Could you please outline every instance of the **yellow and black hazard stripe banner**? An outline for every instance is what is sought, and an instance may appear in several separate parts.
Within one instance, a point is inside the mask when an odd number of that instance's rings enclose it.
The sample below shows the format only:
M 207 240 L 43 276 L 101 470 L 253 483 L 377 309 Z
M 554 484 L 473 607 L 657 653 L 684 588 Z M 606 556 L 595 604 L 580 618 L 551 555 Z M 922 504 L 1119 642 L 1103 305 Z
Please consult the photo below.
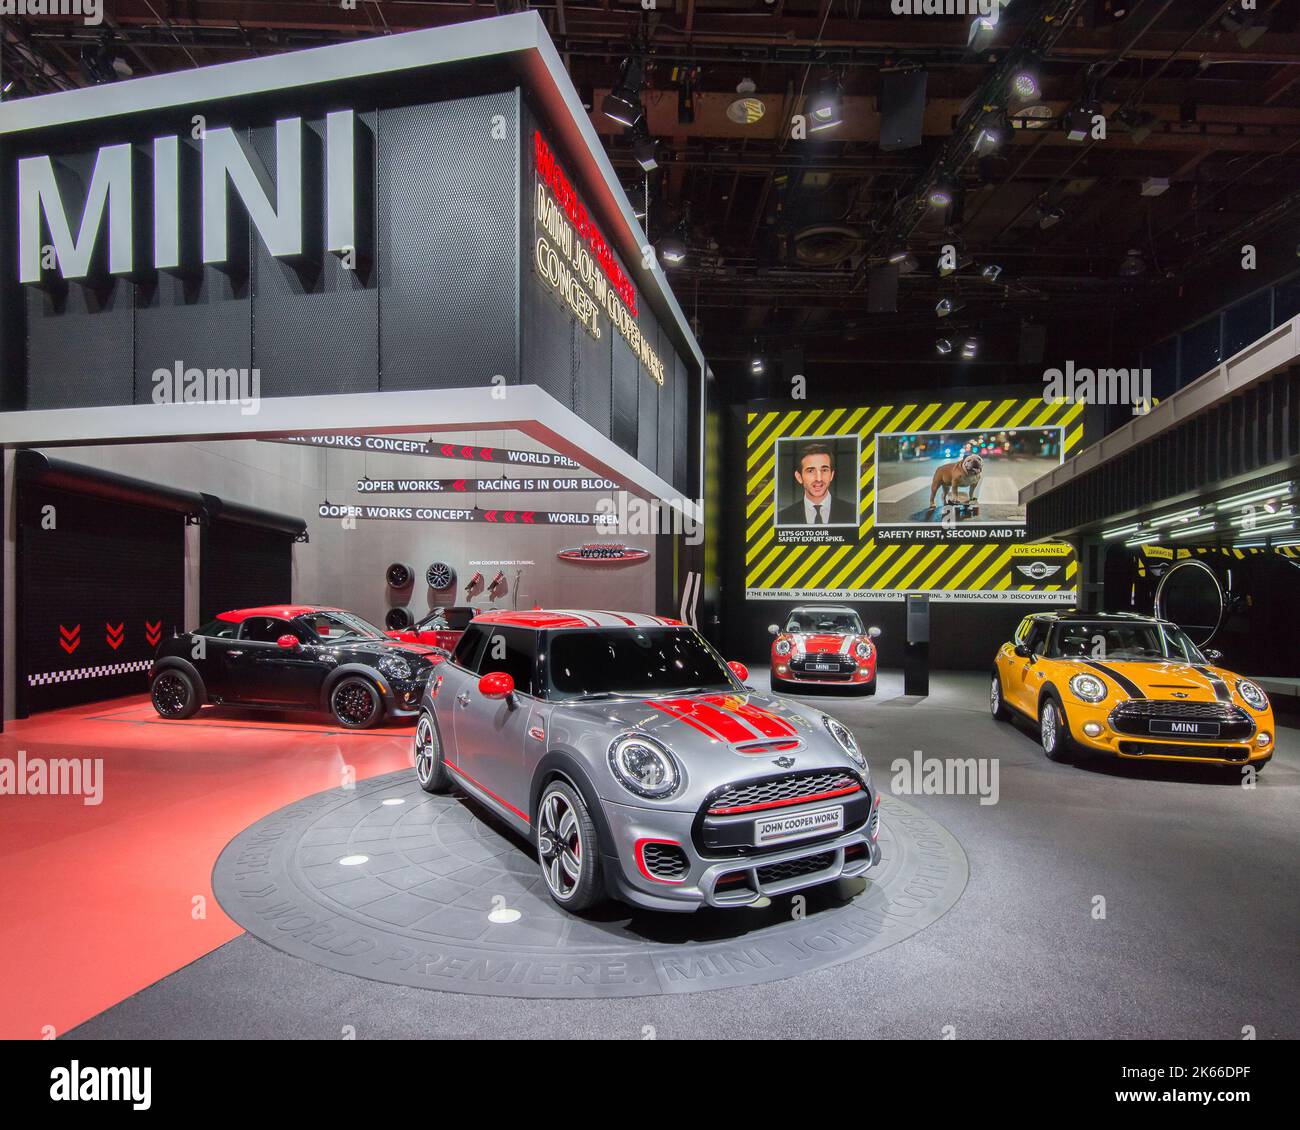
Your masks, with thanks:
M 931 500 L 925 488 L 950 440 L 958 445 L 953 457 L 960 457 L 961 433 L 986 433 L 990 445 L 1005 444 L 1007 436 L 1032 437 L 1053 464 L 1081 449 L 1084 436 L 1084 403 L 1021 398 L 940 401 L 880 406 L 750 411 L 747 416 L 745 543 L 746 595 L 751 598 L 812 598 L 833 596 L 900 600 L 910 593 L 926 593 L 938 600 L 1042 600 L 1060 603 L 1073 597 L 1078 569 L 1071 546 L 1025 543 L 1024 517 L 1005 486 L 1001 510 L 980 500 L 984 508 L 1004 517 L 987 520 L 972 516 L 959 488 L 954 506 L 943 507 L 943 489 Z M 832 525 L 825 534 L 786 524 L 797 519 L 788 497 L 778 498 L 778 480 L 784 484 L 796 453 L 809 443 L 822 443 L 837 453 L 857 450 L 857 481 L 846 485 L 843 458 L 838 459 L 837 497 L 857 496 L 857 523 L 846 528 Z M 1011 462 L 998 454 L 988 456 L 985 469 L 997 472 Z M 878 456 L 889 465 L 879 477 Z

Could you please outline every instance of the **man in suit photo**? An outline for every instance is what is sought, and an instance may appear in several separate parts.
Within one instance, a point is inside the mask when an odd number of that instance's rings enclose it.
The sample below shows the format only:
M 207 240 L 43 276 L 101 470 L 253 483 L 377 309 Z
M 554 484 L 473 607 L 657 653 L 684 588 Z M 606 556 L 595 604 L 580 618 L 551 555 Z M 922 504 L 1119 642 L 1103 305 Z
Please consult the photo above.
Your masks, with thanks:
M 811 442 L 801 446 L 798 451 L 794 477 L 801 490 L 801 495 L 796 501 L 778 512 L 777 525 L 839 525 L 852 524 L 855 520 L 850 505 L 832 494 L 832 486 L 835 476 L 835 456 L 832 448 L 825 443 Z

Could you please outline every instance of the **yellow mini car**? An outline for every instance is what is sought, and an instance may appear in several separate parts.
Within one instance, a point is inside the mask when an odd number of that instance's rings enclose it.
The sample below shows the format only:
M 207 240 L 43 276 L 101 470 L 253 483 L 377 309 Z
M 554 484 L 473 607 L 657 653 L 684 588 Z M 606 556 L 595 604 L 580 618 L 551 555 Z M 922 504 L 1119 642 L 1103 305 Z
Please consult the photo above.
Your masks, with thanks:
M 992 672 L 990 703 L 993 718 L 1005 721 L 1016 710 L 1037 724 L 1043 750 L 1052 761 L 1065 760 L 1073 749 L 1126 758 L 1263 767 L 1273 756 L 1275 731 L 1273 715 L 1265 692 L 1249 680 L 1212 665 L 1221 656 L 1214 650 L 1204 655 L 1183 630 L 1170 622 L 1133 614 L 1095 614 L 1067 611 L 1030 615 L 1018 626 L 1014 640 L 999 648 Z

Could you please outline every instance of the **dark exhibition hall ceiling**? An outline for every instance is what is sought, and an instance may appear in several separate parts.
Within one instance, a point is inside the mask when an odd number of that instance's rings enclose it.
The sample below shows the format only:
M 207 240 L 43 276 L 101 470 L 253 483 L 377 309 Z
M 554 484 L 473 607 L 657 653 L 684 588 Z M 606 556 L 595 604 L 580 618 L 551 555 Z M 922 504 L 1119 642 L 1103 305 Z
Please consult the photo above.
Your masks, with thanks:
M 932 363 L 944 326 L 999 342 L 980 361 L 1014 360 L 1022 322 L 1048 324 L 1058 346 L 1140 338 L 1151 309 L 1169 310 L 1189 281 L 1232 267 L 1246 242 L 1295 258 L 1300 210 L 1300 3 L 1277 0 L 1011 0 L 993 27 L 972 28 L 971 15 L 894 14 L 891 0 L 564 0 L 530 5 L 382 0 L 105 0 L 105 23 L 91 28 L 75 18 L 15 17 L 2 21 L 5 98 L 470 20 L 531 6 L 546 22 L 634 203 L 646 202 L 651 240 L 683 235 L 688 254 L 668 275 L 714 366 L 743 366 L 750 353 L 800 346 L 810 361 Z M 619 84 L 628 58 L 641 61 L 644 118 L 659 166 L 645 180 L 634 151 L 635 135 L 600 112 L 604 95 Z M 912 147 L 881 149 L 881 85 L 925 79 L 923 137 Z M 825 93 L 838 94 L 840 122 L 803 139 L 790 137 L 790 120 Z M 904 252 L 895 311 L 869 313 L 870 274 Z M 1069 136 L 1070 112 L 1104 116 L 1106 139 Z M 963 267 L 941 278 L 935 260 L 945 242 L 961 249 Z M 945 322 L 934 311 L 944 296 L 963 306 Z M 916 0 L 912 7 L 975 8 L 973 4 Z M 938 182 L 953 196 L 947 207 L 929 202 Z

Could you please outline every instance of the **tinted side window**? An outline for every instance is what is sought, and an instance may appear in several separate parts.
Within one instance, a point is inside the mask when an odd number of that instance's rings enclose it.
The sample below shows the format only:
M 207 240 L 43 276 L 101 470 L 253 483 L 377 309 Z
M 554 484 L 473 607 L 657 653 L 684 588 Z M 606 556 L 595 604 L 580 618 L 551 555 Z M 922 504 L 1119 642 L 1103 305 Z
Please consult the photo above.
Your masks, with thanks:
M 469 672 L 476 673 L 487 637 L 487 633 L 484 627 L 471 626 L 459 640 L 453 653 L 452 661 Z
M 247 641 L 274 643 L 283 635 L 290 634 L 300 639 L 303 635 L 288 621 L 276 617 L 248 617 L 242 622 L 239 638 Z
M 236 622 L 217 619 L 195 630 L 194 634 L 214 638 L 233 639 L 237 634 L 239 626 Z
M 517 690 L 535 696 L 535 678 L 537 633 L 526 629 L 495 626 L 486 635 L 486 647 L 482 655 L 477 673 L 481 675 L 496 672 L 504 672 L 510 674 Z
M 1034 655 L 1043 655 L 1049 629 L 1049 625 L 1039 622 L 1035 622 L 1030 629 L 1023 641 Z

